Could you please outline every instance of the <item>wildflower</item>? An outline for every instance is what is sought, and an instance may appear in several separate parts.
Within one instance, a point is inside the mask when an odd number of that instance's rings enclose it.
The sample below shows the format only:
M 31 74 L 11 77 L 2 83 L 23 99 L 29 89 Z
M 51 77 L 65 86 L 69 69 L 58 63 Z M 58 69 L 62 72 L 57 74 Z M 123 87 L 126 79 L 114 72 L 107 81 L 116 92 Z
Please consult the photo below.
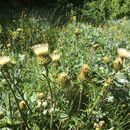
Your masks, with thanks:
M 110 61 L 110 57 L 108 56 L 104 56 L 103 58 L 103 62 L 104 64 L 108 64 Z
M 89 68 L 88 64 L 83 64 L 81 68 L 80 72 L 77 78 L 79 79 L 77 80 L 84 81 L 86 79 L 90 70 L 90 66 Z
M 123 64 L 123 62 L 121 58 L 119 57 L 118 57 L 113 61 L 112 65 L 114 70 L 115 69 L 116 70 L 121 69 L 121 68 Z
M 41 55 L 37 56 L 37 60 L 39 64 L 48 65 L 52 60 L 49 54 L 43 54 L 45 55 Z
M 25 100 L 24 102 L 23 100 L 19 102 L 19 108 L 22 110 L 26 108 L 26 105 Z
M 60 54 L 56 52 L 55 52 L 51 55 L 52 61 L 53 62 L 59 62 L 60 58 Z
M 70 79 L 68 75 L 65 73 L 63 72 L 59 74 L 58 79 L 58 84 L 62 86 L 68 85 L 70 81 Z
M 72 21 L 74 21 L 75 22 L 77 18 L 76 16 L 72 16 Z
M 5 66 L 11 63 L 11 58 L 7 56 L 3 56 L 1 57 L 0 58 L 0 68 Z
M 90 70 L 89 66 L 87 65 L 89 64 L 83 64 L 81 70 L 81 72 L 85 73 L 83 74 L 88 74 L 88 73 Z
M 80 31 L 77 27 L 74 32 L 74 33 L 77 37 L 78 35 L 79 37 Z
M 4 113 L 0 111 L 0 119 L 3 119 L 4 117 Z
M 128 58 L 129 56 L 129 54 L 130 52 L 127 52 L 129 51 L 123 48 L 119 48 L 117 51 L 119 57 L 122 58 Z
M 48 44 L 37 44 L 39 45 L 34 45 L 32 48 L 34 52 L 37 56 L 45 55 L 48 54 Z
M 44 99 L 45 95 L 45 94 L 41 92 L 42 93 L 38 93 L 37 98 L 41 100 Z

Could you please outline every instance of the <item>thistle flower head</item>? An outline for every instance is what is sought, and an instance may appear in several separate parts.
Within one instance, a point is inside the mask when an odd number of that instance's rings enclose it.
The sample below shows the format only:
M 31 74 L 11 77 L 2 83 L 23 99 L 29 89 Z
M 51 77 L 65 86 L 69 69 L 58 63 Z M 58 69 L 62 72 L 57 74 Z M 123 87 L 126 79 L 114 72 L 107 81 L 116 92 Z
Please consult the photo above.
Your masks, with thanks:
M 52 60 L 49 54 L 43 54 L 45 55 L 41 55 L 37 56 L 37 60 L 39 64 L 44 65 L 48 65 Z
M 26 108 L 26 104 L 24 100 L 23 100 L 19 102 L 19 107 L 21 110 L 25 108 Z
M 7 56 L 4 56 L 0 57 L 0 67 L 6 66 L 7 65 L 11 63 L 11 58 Z
M 90 70 L 90 66 L 89 68 L 88 64 L 83 64 L 81 68 L 81 72 L 85 74 L 89 74 L 88 73 Z
M 34 45 L 32 48 L 32 49 L 37 56 L 48 54 L 48 48 L 49 50 L 48 44 L 37 44 L 39 45 Z
M 52 62 L 59 62 L 61 56 L 59 52 L 55 51 L 54 51 L 52 55 L 51 53 Z
M 113 69 L 117 70 L 121 68 L 123 63 L 122 58 L 118 57 L 113 61 L 112 65 L 113 67 Z
M 67 75 L 69 74 L 67 74 L 63 72 L 59 74 L 58 79 L 58 84 L 62 86 L 64 86 L 68 84 L 69 84 L 70 80 L 70 77 Z
M 110 56 L 104 56 L 103 58 L 103 62 L 104 64 L 108 64 L 110 61 Z
M 122 48 L 118 48 L 120 49 L 117 49 L 118 56 L 122 58 L 128 58 L 130 56 L 130 52 L 126 49 Z

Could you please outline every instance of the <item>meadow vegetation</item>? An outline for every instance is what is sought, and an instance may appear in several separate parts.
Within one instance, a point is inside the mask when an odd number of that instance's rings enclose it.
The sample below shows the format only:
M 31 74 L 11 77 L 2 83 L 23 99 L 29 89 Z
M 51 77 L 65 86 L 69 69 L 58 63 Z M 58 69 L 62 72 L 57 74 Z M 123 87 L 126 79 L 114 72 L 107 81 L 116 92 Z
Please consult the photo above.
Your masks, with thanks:
M 130 21 L 125 17 L 119 20 L 110 20 L 98 26 L 88 23 L 80 21 L 77 15 L 70 15 L 69 20 L 63 25 L 57 24 L 61 20 L 61 16 L 54 25 L 48 19 L 51 17 L 42 17 L 34 10 L 31 12 L 23 10 L 19 16 L 13 18 L 7 23 L 3 20 L 0 24 L 0 105 L 0 129 L 5 130 L 8 128 L 15 130 L 30 130 L 130 130 L 130 27 Z

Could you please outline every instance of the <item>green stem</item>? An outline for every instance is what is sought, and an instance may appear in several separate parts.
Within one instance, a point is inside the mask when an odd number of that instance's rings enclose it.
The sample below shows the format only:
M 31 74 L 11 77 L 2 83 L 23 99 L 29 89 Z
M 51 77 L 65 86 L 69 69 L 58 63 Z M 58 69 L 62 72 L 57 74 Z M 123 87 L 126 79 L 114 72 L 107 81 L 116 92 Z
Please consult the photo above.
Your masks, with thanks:
M 19 106 L 19 104 L 17 100 L 17 98 L 13 89 L 6 76 L 2 70 L 1 69 L 2 74 L 4 77 L 8 85 L 8 86 L 12 93 L 18 108 L 20 114 L 24 122 L 24 123 L 26 126 L 28 130 L 31 130 L 29 127 L 27 122 Z
M 50 84 L 49 75 L 49 70 L 47 66 L 45 64 L 44 68 L 45 66 L 46 76 L 47 82 L 50 93 L 51 99 L 51 109 L 53 106 L 53 96 L 52 89 Z M 50 123 L 50 130 L 52 130 L 53 122 L 53 112 L 51 112 Z
M 82 97 L 83 87 L 81 83 L 80 89 L 79 102 L 78 107 L 78 111 L 80 111 L 81 103 Z
M 21 97 L 25 102 L 27 106 L 31 113 L 33 113 L 29 105 L 28 104 L 28 103 L 25 99 L 23 95 L 23 93 L 21 93 L 21 91 L 16 87 L 15 88 Z M 11 76 L 10 75 L 9 71 L 7 69 L 5 70 L 11 82 L 16 86 L 20 86 L 17 84 L 15 84 L 15 83 Z
M 9 103 L 9 108 L 10 114 L 11 124 L 13 124 L 13 117 L 12 114 L 13 116 L 12 112 L 11 101 L 11 97 L 9 93 L 8 97 Z
M 101 98 L 106 90 L 106 88 L 109 86 L 105 85 L 104 85 L 99 93 L 98 97 L 97 97 L 92 106 L 89 110 L 88 113 L 88 118 L 92 113 L 92 112 L 97 105 L 98 104 L 99 104 Z

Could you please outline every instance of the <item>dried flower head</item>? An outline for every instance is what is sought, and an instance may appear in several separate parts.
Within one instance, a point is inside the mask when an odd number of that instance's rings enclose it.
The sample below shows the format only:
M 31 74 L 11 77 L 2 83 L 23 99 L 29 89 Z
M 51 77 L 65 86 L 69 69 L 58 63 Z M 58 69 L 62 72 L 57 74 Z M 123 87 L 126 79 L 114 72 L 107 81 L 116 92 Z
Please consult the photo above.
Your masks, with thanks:
M 48 48 L 49 50 L 48 44 L 37 44 L 39 45 L 34 45 L 32 48 L 35 54 L 38 56 L 41 55 L 39 56 L 43 55 L 48 54 Z
M 117 49 L 118 56 L 122 58 L 128 58 L 129 57 L 129 53 L 127 49 L 122 48 L 118 48 L 120 49 Z
M 24 100 L 23 100 L 19 102 L 19 108 L 22 110 L 26 108 L 26 104 Z
M 57 80 L 59 85 L 64 86 L 69 84 L 70 82 L 70 77 L 67 75 L 69 74 L 67 74 L 63 72 L 59 74 L 58 79 L 59 80 Z
M 6 66 L 7 65 L 11 63 L 11 58 L 7 56 L 4 56 L 0 57 L 0 67 Z

